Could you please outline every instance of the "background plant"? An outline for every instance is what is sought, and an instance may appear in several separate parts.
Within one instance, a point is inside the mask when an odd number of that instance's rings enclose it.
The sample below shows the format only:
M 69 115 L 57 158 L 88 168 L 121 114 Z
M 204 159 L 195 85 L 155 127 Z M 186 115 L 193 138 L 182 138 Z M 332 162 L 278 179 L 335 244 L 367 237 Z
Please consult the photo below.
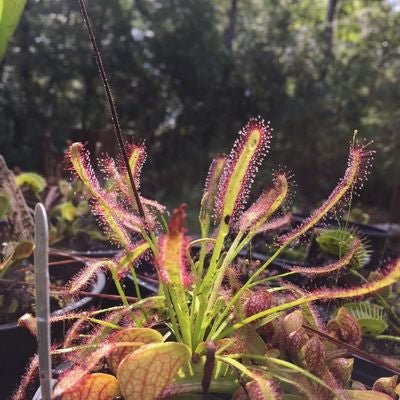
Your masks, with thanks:
M 147 142 L 153 159 L 143 183 L 144 193 L 172 205 L 184 197 L 193 210 L 200 199 L 202 188 L 194 177 L 208 170 L 204 154 L 213 157 L 231 144 L 231 137 L 225 132 L 235 132 L 241 127 L 243 118 L 256 114 L 268 115 L 277 132 L 271 161 L 283 163 L 295 171 L 299 187 L 298 203 L 304 198 L 307 207 L 327 195 L 330 188 L 328 183 L 338 178 L 345 155 L 344 148 L 335 145 L 337 139 L 343 143 L 353 129 L 359 129 L 363 136 L 374 138 L 379 149 L 377 166 L 363 197 L 363 203 L 390 208 L 390 189 L 399 185 L 399 167 L 395 155 L 399 148 L 399 100 L 395 83 L 399 74 L 398 37 L 399 14 L 396 2 L 383 0 L 350 2 L 324 1 L 283 1 L 278 3 L 254 0 L 246 2 L 240 0 L 158 1 L 115 0 L 90 4 L 95 26 L 110 71 L 116 97 L 120 100 L 121 123 L 127 133 L 139 132 Z M 105 147 L 111 148 L 108 131 L 101 136 L 94 131 L 103 129 L 108 123 L 102 102 L 102 86 L 96 77 L 96 68 L 83 35 L 77 2 L 40 0 L 29 3 L 1 69 L 1 132 L 0 146 L 11 166 L 18 165 L 25 170 L 37 169 L 50 174 L 60 173 L 60 168 L 48 165 L 48 154 L 59 164 L 68 137 L 74 138 L 73 128 L 82 128 L 89 137 L 106 142 Z M 307 177 L 316 172 L 316 184 L 311 187 Z M 32 147 L 41 152 L 42 157 L 30 157 Z M 179 170 L 184 184 L 173 179 Z M 291 158 L 295 149 L 305 157 Z M 173 156 L 174 166 L 168 162 Z

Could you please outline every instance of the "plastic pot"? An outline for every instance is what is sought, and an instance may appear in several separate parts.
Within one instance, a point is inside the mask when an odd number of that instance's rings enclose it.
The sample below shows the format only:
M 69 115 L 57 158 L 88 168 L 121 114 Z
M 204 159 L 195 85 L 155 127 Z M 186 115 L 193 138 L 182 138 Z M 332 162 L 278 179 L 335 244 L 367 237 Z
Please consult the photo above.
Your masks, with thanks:
M 0 393 L 0 399 L 8 399 L 18 384 L 30 359 L 37 352 L 37 342 L 35 337 L 25 328 L 19 327 L 16 322 L 9 323 L 0 325 L 0 374 L 1 378 Z M 54 266 L 50 268 L 50 275 L 57 279 L 63 278 L 67 282 L 81 267 L 76 264 L 69 266 Z M 94 301 L 94 297 L 85 297 L 77 301 L 74 301 L 59 310 L 54 311 L 51 315 L 61 315 L 75 310 L 84 309 L 92 305 Z M 97 272 L 95 283 L 89 291 L 94 294 L 102 293 L 106 283 L 106 275 L 102 272 Z M 62 341 L 65 330 L 64 324 L 60 322 L 52 324 L 51 333 L 53 342 L 58 342 Z

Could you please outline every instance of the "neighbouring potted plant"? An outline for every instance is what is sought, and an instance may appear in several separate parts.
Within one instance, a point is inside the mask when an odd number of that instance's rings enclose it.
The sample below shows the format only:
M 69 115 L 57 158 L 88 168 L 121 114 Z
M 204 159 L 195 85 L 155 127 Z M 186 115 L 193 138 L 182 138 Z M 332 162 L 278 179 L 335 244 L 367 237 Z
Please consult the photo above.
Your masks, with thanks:
M 355 232 L 367 242 L 370 252 L 370 256 L 366 264 L 367 268 L 372 269 L 376 268 L 381 264 L 384 259 L 387 248 L 386 244 L 390 235 L 388 231 L 380 228 L 373 225 L 367 224 L 368 220 L 364 213 L 361 213 L 363 219 L 355 220 L 353 215 L 358 216 L 361 212 L 354 209 L 358 212 L 353 213 L 350 211 L 345 218 L 341 219 L 331 217 L 324 220 L 323 224 L 319 224 L 315 227 L 321 230 L 326 229 L 347 229 Z M 293 219 L 295 223 L 299 223 L 307 217 L 303 214 L 294 214 Z M 317 247 L 315 242 L 310 243 L 310 252 L 315 251 Z
M 395 399 L 397 377 L 380 378 L 371 389 L 351 380 L 354 359 L 350 356 L 363 337 L 360 324 L 348 308 L 343 307 L 326 323 L 319 319 L 313 303 L 320 301 L 357 298 L 380 291 L 394 284 L 400 278 L 400 258 L 379 273 L 373 281 L 344 288 L 322 288 L 306 292 L 301 288 L 281 281 L 282 275 L 258 279 L 284 249 L 297 241 L 331 212 L 352 192 L 364 175 L 365 168 L 372 151 L 355 143 L 350 148 L 348 164 L 345 174 L 326 201 L 297 227 L 278 237 L 276 251 L 242 284 L 238 281 L 234 265 L 236 256 L 258 233 L 286 223 L 286 216 L 279 213 L 288 195 L 288 176 L 284 173 L 276 173 L 271 187 L 266 189 L 254 203 L 244 210 L 245 204 L 255 169 L 259 166 L 268 146 L 270 135 L 269 125 L 259 118 L 252 119 L 243 129 L 229 156 L 219 156 L 211 164 L 199 215 L 201 238 L 192 242 L 184 227 L 185 209 L 183 205 L 174 210 L 166 228 L 158 221 L 160 206 L 139 196 L 140 205 L 132 199 L 125 167 L 108 158 L 102 160 L 105 173 L 113 175 L 116 185 L 112 190 L 101 187 L 82 144 L 76 143 L 70 147 L 70 160 L 77 174 L 90 191 L 94 212 L 108 228 L 111 237 L 122 246 L 123 251 L 113 259 L 92 264 L 69 285 L 70 294 L 82 289 L 97 269 L 109 269 L 121 296 L 122 306 L 66 315 L 65 320 L 76 320 L 61 347 L 53 351 L 53 356 L 67 359 L 71 364 L 58 380 L 53 394 L 64 399 L 112 399 L 121 395 L 125 399 L 196 398 L 215 392 L 233 399 Z M 135 278 L 134 263 L 144 257 L 154 263 L 159 277 L 159 294 L 129 305 L 120 280 L 130 271 Z M 328 275 L 345 269 L 354 262 L 363 243 L 355 234 L 350 245 L 338 260 L 310 271 L 314 275 Z M 131 145 L 128 155 L 135 182 L 139 181 L 140 166 L 145 154 L 144 146 Z M 25 386 L 32 378 L 33 365 L 13 399 L 23 399 Z M 199 255 L 193 259 L 190 254 L 190 247 L 200 243 Z
M 37 344 L 35 338 L 25 329 L 31 325 L 25 320 L 24 315 L 35 312 L 34 295 L 33 266 L 30 258 L 25 257 L 33 250 L 33 244 L 29 242 L 21 242 L 16 246 L 16 250 L 1 264 L 6 268 L 10 267 L 11 271 L 0 275 L 0 339 L 2 344 L 0 352 L 0 372 L 4 380 L 0 389 L 0 397 L 7 398 L 15 387 L 15 381 L 22 378 L 28 360 L 35 354 Z M 94 304 L 95 296 L 103 291 L 106 283 L 106 277 L 101 271 L 97 272 L 87 294 L 80 294 L 76 299 L 66 297 L 63 286 L 85 265 L 80 261 L 64 258 L 68 263 L 63 264 L 61 269 L 57 262 L 50 266 L 50 272 L 52 287 L 51 307 L 54 317 L 85 309 Z M 52 325 L 52 337 L 54 341 L 59 342 L 63 340 L 67 327 L 65 322 L 61 321 Z M 21 252 L 25 253 L 21 259 Z
M 0 158 L 0 189 L 3 200 L 2 214 L 3 224 L 2 247 L 0 251 L 0 339 L 2 344 L 0 352 L 0 372 L 3 382 L 0 388 L 0 397 L 5 398 L 10 395 L 15 386 L 14 382 L 22 376 L 27 362 L 36 350 L 36 341 L 29 332 L 18 324 L 18 320 L 26 313 L 31 313 L 35 311 L 34 296 L 34 274 L 32 261 L 33 241 L 33 223 L 30 211 L 25 202 L 24 198 L 12 172 L 8 170 L 3 158 Z M 82 261 L 63 256 L 60 268 L 60 259 L 56 262 L 52 262 L 50 272 L 53 286 L 52 309 L 58 315 L 87 307 L 93 302 L 93 298 L 82 296 L 78 299 L 65 298 L 64 286 L 79 270 L 84 265 Z M 94 294 L 98 293 L 105 287 L 105 275 L 99 271 L 93 280 L 94 283 L 89 290 Z M 65 327 L 63 323 L 54 325 L 52 330 L 53 338 L 57 341 L 62 341 Z
M 58 179 L 54 184 L 52 179 L 46 179 L 37 173 L 31 172 L 23 172 L 18 174 L 15 178 L 17 184 L 21 189 L 25 199 L 29 206 L 33 208 L 34 204 L 38 202 L 42 202 L 47 210 L 49 218 L 49 242 L 51 246 L 70 251 L 79 252 L 80 255 L 85 256 L 88 251 L 91 256 L 103 256 L 102 252 L 97 255 L 97 251 L 112 250 L 109 242 L 99 227 L 92 213 L 90 213 L 86 190 L 79 181 L 73 180 L 70 182 L 64 179 Z

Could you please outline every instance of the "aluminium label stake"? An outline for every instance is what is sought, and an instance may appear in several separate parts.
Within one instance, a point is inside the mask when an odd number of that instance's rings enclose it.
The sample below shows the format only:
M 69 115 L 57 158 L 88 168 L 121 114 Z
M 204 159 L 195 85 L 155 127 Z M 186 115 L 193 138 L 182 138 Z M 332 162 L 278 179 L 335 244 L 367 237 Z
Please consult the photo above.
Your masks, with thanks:
M 35 246 L 34 253 L 35 281 L 36 287 L 35 291 L 36 307 L 37 329 L 39 364 L 39 371 L 41 390 L 41 400 L 51 400 L 51 366 L 50 347 L 51 343 L 50 338 L 50 312 L 49 289 L 48 251 L 48 228 L 46 211 L 43 205 L 40 203 L 35 206 Z

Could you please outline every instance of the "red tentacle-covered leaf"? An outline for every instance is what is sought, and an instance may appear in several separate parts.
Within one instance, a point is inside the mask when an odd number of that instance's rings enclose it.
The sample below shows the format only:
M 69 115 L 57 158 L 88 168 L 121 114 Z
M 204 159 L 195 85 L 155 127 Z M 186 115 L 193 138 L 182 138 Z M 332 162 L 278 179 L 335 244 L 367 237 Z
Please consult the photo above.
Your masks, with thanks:
M 319 289 L 311 293 L 308 297 L 317 300 L 341 299 L 346 298 L 359 297 L 370 294 L 395 283 L 400 280 L 400 256 L 397 259 L 379 271 L 377 277 L 372 281 L 365 284 L 353 287 L 340 289 L 332 288 L 334 289 Z
M 22 378 L 16 391 L 12 394 L 11 400 L 25 400 L 27 396 L 27 392 L 30 386 L 37 376 L 39 371 L 39 357 L 36 353 L 30 360 L 24 376 Z
M 288 180 L 285 174 L 281 173 L 275 176 L 274 179 L 273 186 L 263 192 L 260 196 L 241 216 L 238 224 L 240 230 L 249 230 L 258 231 L 282 205 L 288 193 Z
M 326 201 L 305 220 L 293 230 L 279 238 L 279 245 L 285 245 L 297 239 L 302 235 L 313 227 L 330 212 L 336 208 L 342 201 L 350 198 L 353 189 L 357 189 L 358 185 L 362 186 L 362 182 L 366 177 L 366 171 L 374 152 L 370 150 L 366 150 L 366 146 L 351 146 L 350 148 L 348 160 L 348 165 L 344 175 L 340 180 L 335 188 L 331 193 Z
M 223 220 L 227 224 L 231 226 L 235 223 L 248 197 L 251 184 L 255 174 L 268 148 L 270 139 L 270 129 L 268 124 L 263 119 L 258 118 L 250 120 L 240 133 L 240 136 L 234 144 L 233 148 L 226 162 L 219 184 L 215 210 L 216 217 Z
M 156 260 L 156 264 L 159 272 L 160 278 L 163 282 L 173 284 L 171 285 L 188 286 L 191 282 L 191 278 L 187 270 L 188 262 L 186 254 L 186 250 L 190 242 L 190 238 L 186 235 L 186 231 L 184 227 L 184 221 L 186 217 L 186 205 L 183 204 L 174 210 L 168 226 L 169 230 L 168 234 L 161 236 L 159 240 L 159 253 Z
M 114 197 L 110 196 L 102 189 L 91 165 L 88 152 L 86 151 L 81 143 L 75 143 L 70 146 L 69 153 L 70 159 L 73 169 L 77 175 L 82 181 L 91 194 L 93 201 L 92 208 L 93 212 L 100 220 L 105 230 L 112 240 L 123 245 L 125 248 L 129 243 L 129 237 L 122 224 L 118 214 L 123 213 L 122 207 L 119 206 Z
M 55 388 L 53 393 L 54 397 L 60 396 L 67 392 L 69 392 L 76 387 L 79 388 L 81 382 L 90 372 L 96 368 L 102 359 L 104 357 L 112 350 L 113 346 L 110 344 L 103 344 L 100 348 L 90 353 L 79 365 L 75 366 L 69 370 L 64 373 L 59 380 Z
M 83 377 L 78 385 L 63 395 L 62 400 L 112 400 L 121 395 L 117 379 L 112 375 L 101 373 L 95 373 Z
M 132 201 L 134 197 L 127 174 L 125 171 L 121 174 L 115 162 L 112 158 L 108 158 L 103 159 L 103 170 L 110 179 L 112 183 L 108 188 L 107 191 L 108 196 L 114 196 L 118 195 L 119 201 L 128 210 L 131 206 L 136 213 L 137 209 L 135 201 Z M 156 229 L 156 217 L 154 211 L 161 213 L 164 213 L 166 208 L 162 205 L 155 201 L 147 199 L 142 196 L 139 196 L 144 208 L 147 223 L 154 229 Z M 126 226 L 135 231 L 138 228 L 134 226 L 141 220 L 136 221 L 134 224 L 130 217 L 133 214 L 128 212 L 126 218 L 122 219 L 125 224 L 128 223 Z M 135 181 L 138 189 L 139 187 L 139 173 L 138 166 L 134 167 L 135 175 Z M 126 167 L 122 169 L 126 171 Z
M 207 218 L 210 218 L 213 212 L 215 204 L 219 181 L 223 172 L 226 161 L 226 155 L 220 155 L 214 158 L 209 168 L 204 191 L 201 203 L 200 220 L 203 222 L 205 222 Z
M 118 157 L 116 161 L 112 158 L 106 155 L 100 161 L 102 167 L 102 171 L 110 178 L 116 178 L 118 186 L 122 183 L 126 187 L 130 187 L 129 177 L 123 157 Z M 140 176 L 142 167 L 147 157 L 145 145 L 137 145 L 130 143 L 125 143 L 125 147 L 126 147 L 129 165 L 137 188 L 139 189 L 140 185 Z
M 144 259 L 148 253 L 150 245 L 146 242 L 139 242 L 132 245 L 122 253 L 115 257 L 115 263 L 117 267 L 117 273 L 119 277 L 123 277 L 126 273 L 131 265 L 137 265 L 140 261 Z
M 277 230 L 290 223 L 292 218 L 292 213 L 290 212 L 283 216 L 272 219 L 259 227 L 256 231 L 255 233 L 263 233 L 269 231 Z
M 328 274 L 333 272 L 342 270 L 349 265 L 352 260 L 356 255 L 358 251 L 362 248 L 362 243 L 360 239 L 356 238 L 353 242 L 348 251 L 343 257 L 336 261 L 332 263 L 322 266 L 309 267 L 301 266 L 294 266 L 288 267 L 291 271 L 300 273 L 306 275 L 311 275 Z
M 253 376 L 254 380 L 251 381 L 246 384 L 246 392 L 243 388 L 239 388 L 234 394 L 231 400 L 246 400 L 250 399 L 255 400 L 278 400 L 282 399 L 278 384 L 270 379 L 266 379 L 255 374 Z
M 157 331 L 152 329 L 146 328 L 129 328 L 123 330 L 116 333 L 110 338 L 110 342 L 117 343 L 119 342 L 132 343 L 132 346 L 124 346 L 118 347 L 113 350 L 108 354 L 107 359 L 108 364 L 111 370 L 115 373 L 117 373 L 117 370 L 120 363 L 127 355 L 133 352 L 145 344 L 154 343 L 161 343 L 163 339 L 162 335 Z
M 171 383 L 179 369 L 190 361 L 191 351 L 189 347 L 182 343 L 170 342 L 166 343 L 162 343 L 146 345 L 124 358 L 118 368 L 117 376 L 122 394 L 125 400 L 150 400 L 157 399 L 165 387 Z
M 138 188 L 140 184 L 140 176 L 142 167 L 146 159 L 147 155 L 146 149 L 144 144 L 138 145 L 132 144 L 127 145 L 128 160 L 129 158 L 129 165 L 132 171 L 134 177 L 137 182 Z M 126 171 L 125 164 L 121 163 L 121 170 L 124 171 L 124 179 L 128 185 L 129 179 L 128 174 Z

